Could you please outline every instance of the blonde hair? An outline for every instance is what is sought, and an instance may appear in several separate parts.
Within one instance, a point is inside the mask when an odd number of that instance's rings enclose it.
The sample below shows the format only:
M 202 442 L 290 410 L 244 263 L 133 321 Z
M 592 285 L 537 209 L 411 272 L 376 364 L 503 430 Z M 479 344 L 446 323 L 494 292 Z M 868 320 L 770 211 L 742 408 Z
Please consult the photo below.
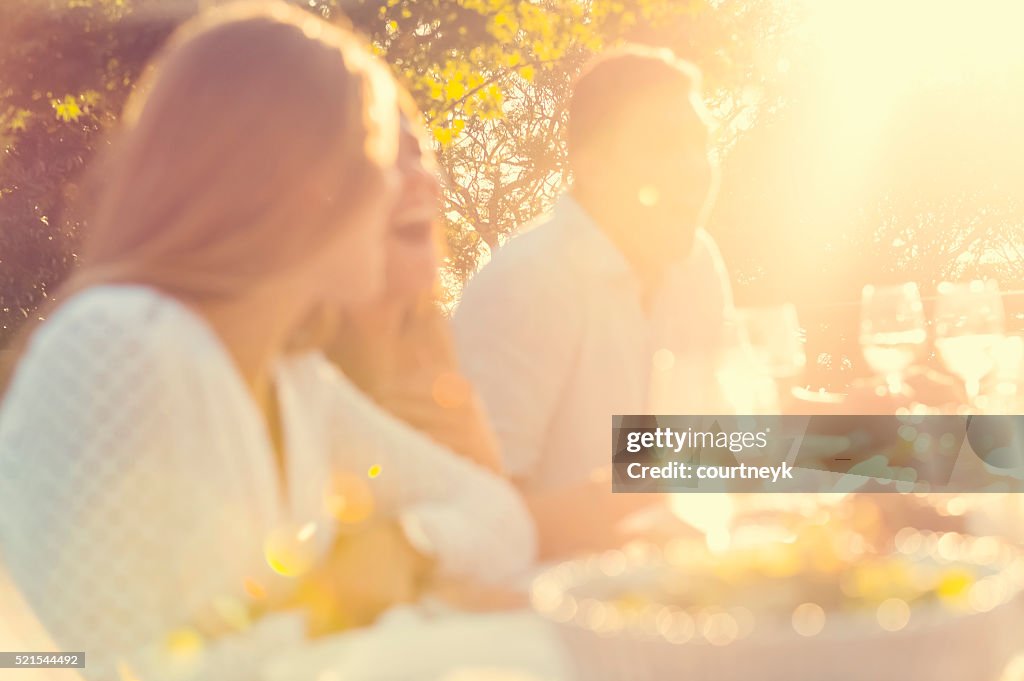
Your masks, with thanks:
M 434 150 L 431 138 L 426 129 L 423 114 L 411 93 L 406 87 L 399 86 L 398 101 L 400 119 L 405 119 L 408 123 L 409 132 L 418 139 L 421 149 L 421 154 L 427 157 L 428 164 L 432 170 L 443 173 Z M 432 289 L 416 302 L 414 307 L 420 310 L 427 310 L 441 301 L 445 294 L 439 270 Z M 435 222 L 432 236 L 438 255 L 442 261 L 450 254 L 443 220 L 439 219 Z M 442 185 L 449 179 L 442 175 Z
M 190 300 L 229 296 L 269 275 L 298 265 L 326 243 L 379 187 L 396 155 L 397 125 L 396 86 L 384 66 L 349 32 L 281 2 L 228 4 L 185 23 L 172 37 L 125 108 L 120 135 L 102 166 L 106 186 L 91 222 L 80 269 L 71 280 L 72 286 L 122 280 L 152 285 Z
M 299 266 L 322 247 L 380 190 L 398 152 L 398 94 L 390 72 L 354 34 L 280 1 L 232 3 L 201 14 L 178 29 L 149 68 L 126 106 L 119 130 L 107 152 L 96 161 L 102 185 L 85 237 L 80 265 L 40 312 L 44 315 L 75 292 L 95 284 L 123 282 L 149 285 L 190 302 L 231 297 L 273 274 Z M 0 396 L 4 392 L 36 324 L 22 328 L 0 363 Z

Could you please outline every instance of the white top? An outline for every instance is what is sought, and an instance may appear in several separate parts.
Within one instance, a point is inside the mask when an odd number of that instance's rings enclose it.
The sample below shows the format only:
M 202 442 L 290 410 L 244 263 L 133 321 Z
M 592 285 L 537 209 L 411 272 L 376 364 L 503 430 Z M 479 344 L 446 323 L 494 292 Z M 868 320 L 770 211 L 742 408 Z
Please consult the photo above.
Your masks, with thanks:
M 17 584 L 61 649 L 87 651 L 86 679 L 109 679 L 119 659 L 147 681 L 170 668 L 160 654 L 168 634 L 195 621 L 198 613 L 246 602 L 254 584 L 273 593 L 295 583 L 271 571 L 264 551 L 282 553 L 277 537 L 296 537 L 282 555 L 321 555 L 332 543 L 337 528 L 323 500 L 333 472 L 350 471 L 369 485 L 378 517 L 398 517 L 418 547 L 431 547 L 441 571 L 495 582 L 515 576 L 534 560 L 534 528 L 522 501 L 508 484 L 380 411 L 318 353 L 283 361 L 276 375 L 287 456 L 288 503 L 282 498 L 273 449 L 261 414 L 222 343 L 201 318 L 170 297 L 140 286 L 101 286 L 70 298 L 32 339 L 0 411 L 0 554 Z M 248 678 L 263 657 L 302 639 L 299 617 L 277 617 L 208 647 L 194 678 Z
M 627 260 L 575 201 L 563 195 L 553 214 L 500 249 L 489 263 L 468 283 L 453 321 L 462 368 L 479 391 L 499 439 L 508 473 L 534 489 L 558 487 L 585 480 L 597 469 L 610 467 L 612 415 L 650 414 L 652 359 L 671 362 L 685 378 L 674 383 L 688 386 L 686 398 L 673 400 L 674 413 L 715 413 L 709 404 L 713 357 L 723 343 L 723 324 L 733 306 L 728 276 L 714 241 L 704 230 L 698 230 L 693 250 L 686 260 L 670 268 L 647 313 L 643 308 L 641 284 Z

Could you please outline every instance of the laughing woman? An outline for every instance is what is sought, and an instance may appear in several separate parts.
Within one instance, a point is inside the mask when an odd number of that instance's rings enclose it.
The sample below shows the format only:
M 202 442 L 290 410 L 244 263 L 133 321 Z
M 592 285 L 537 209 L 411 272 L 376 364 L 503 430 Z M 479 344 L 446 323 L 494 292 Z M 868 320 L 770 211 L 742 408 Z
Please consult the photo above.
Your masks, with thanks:
M 497 443 L 478 397 L 459 369 L 449 324 L 437 305 L 443 234 L 439 225 L 441 210 L 441 190 L 437 165 L 421 121 L 422 117 L 409 93 L 400 92 L 401 128 L 397 159 L 402 185 L 387 231 L 384 294 L 369 303 L 342 312 L 334 337 L 327 343 L 327 355 L 358 386 L 388 412 L 466 458 L 492 470 L 501 469 Z
M 266 655 L 304 644 L 305 613 L 289 611 L 297 586 L 347 531 L 371 520 L 398 528 L 389 545 L 426 571 L 484 580 L 505 578 L 529 564 L 534 550 L 533 530 L 520 500 L 504 482 L 380 410 L 318 353 L 298 347 L 320 310 L 361 305 L 379 295 L 383 280 L 385 232 L 399 182 L 397 102 L 393 80 L 352 35 L 282 4 L 233 6 L 195 20 L 176 33 L 124 114 L 122 131 L 105 163 L 105 182 L 79 268 L 59 296 L 60 304 L 25 343 L 0 410 L 0 553 L 16 583 L 61 648 L 86 651 L 86 679 L 253 678 Z

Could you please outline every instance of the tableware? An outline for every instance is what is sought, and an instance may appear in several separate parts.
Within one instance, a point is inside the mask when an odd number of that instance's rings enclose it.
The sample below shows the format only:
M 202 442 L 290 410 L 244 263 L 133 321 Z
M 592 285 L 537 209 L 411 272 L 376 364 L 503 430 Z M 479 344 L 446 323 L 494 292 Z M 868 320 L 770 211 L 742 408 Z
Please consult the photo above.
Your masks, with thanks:
M 782 305 L 741 309 L 737 311 L 737 317 L 750 347 L 755 365 L 760 371 L 778 380 L 795 378 L 804 370 L 806 360 L 797 313 L 794 305 L 786 303 Z
M 996 537 L 970 537 L 954 532 L 941 533 L 905 528 L 896 533 L 892 551 L 879 555 L 867 550 L 851 558 L 842 551 L 858 551 L 856 533 L 834 537 L 829 529 L 819 525 L 815 535 L 790 537 L 761 547 L 717 554 L 694 544 L 664 547 L 634 545 L 554 566 L 534 581 L 533 604 L 540 613 L 557 624 L 579 667 L 579 678 L 595 681 L 627 678 L 639 681 L 672 678 L 764 679 L 770 681 L 903 681 L 920 678 L 935 681 L 995 678 L 1020 645 L 1016 631 L 1019 614 L 1013 602 L 1024 585 L 1024 566 L 1019 551 Z
M 737 309 L 735 319 L 726 324 L 724 348 L 717 372 L 717 379 L 723 398 L 732 414 L 780 414 L 782 407 L 782 397 L 788 395 L 796 378 L 802 373 L 806 360 L 795 307 L 791 303 L 777 306 Z
M 991 280 L 960 283 L 943 282 L 939 285 L 935 313 L 935 344 L 942 361 L 948 369 L 964 381 L 969 405 L 976 410 L 982 406 L 979 402 L 981 380 L 995 368 L 997 350 L 1003 340 L 1004 322 L 1004 309 L 997 282 Z
M 885 377 L 889 395 L 896 395 L 904 393 L 903 375 L 916 358 L 927 336 L 923 306 L 917 285 L 912 282 L 893 286 L 882 286 L 868 285 L 863 288 L 862 295 L 860 331 L 860 342 L 865 359 L 872 370 Z
M 723 350 L 716 372 L 716 377 L 726 413 L 737 414 L 771 414 L 780 412 L 780 396 L 777 381 L 758 359 L 744 323 L 739 318 L 726 324 L 724 330 Z

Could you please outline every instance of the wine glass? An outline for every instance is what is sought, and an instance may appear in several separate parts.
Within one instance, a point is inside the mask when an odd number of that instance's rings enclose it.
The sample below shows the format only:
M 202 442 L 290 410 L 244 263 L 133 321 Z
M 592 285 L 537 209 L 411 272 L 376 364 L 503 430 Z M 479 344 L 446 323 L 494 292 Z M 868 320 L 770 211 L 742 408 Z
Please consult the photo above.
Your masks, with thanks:
M 742 309 L 736 312 L 749 343 L 755 364 L 760 371 L 778 380 L 795 379 L 803 370 L 806 363 L 805 351 L 801 339 L 801 331 L 795 307 L 791 303 L 775 306 Z
M 778 390 L 774 379 L 758 366 L 744 326 L 735 319 L 731 319 L 724 325 L 723 348 L 716 371 L 719 390 L 724 409 L 723 413 L 738 414 L 770 414 L 779 413 L 780 409 Z
M 994 280 L 976 281 L 968 283 L 943 282 L 939 285 L 935 314 L 936 348 L 945 366 L 964 381 L 969 406 L 977 408 L 980 389 L 980 381 L 994 369 L 997 349 L 1003 339 L 1004 321 L 1004 309 L 998 286 Z
M 913 282 L 899 285 L 885 286 L 866 285 L 862 291 L 860 334 L 859 338 L 865 360 L 871 369 L 885 378 L 887 389 L 892 396 L 903 392 L 903 376 L 916 357 L 927 336 L 923 305 L 917 285 Z
M 762 403 L 759 413 L 780 413 L 806 363 L 800 328 L 795 307 L 791 304 L 742 309 L 736 312 L 737 324 L 741 334 L 746 341 L 749 357 L 748 364 L 753 379 L 751 385 L 757 387 L 756 393 Z M 770 392 L 774 396 L 774 400 L 766 399 Z

